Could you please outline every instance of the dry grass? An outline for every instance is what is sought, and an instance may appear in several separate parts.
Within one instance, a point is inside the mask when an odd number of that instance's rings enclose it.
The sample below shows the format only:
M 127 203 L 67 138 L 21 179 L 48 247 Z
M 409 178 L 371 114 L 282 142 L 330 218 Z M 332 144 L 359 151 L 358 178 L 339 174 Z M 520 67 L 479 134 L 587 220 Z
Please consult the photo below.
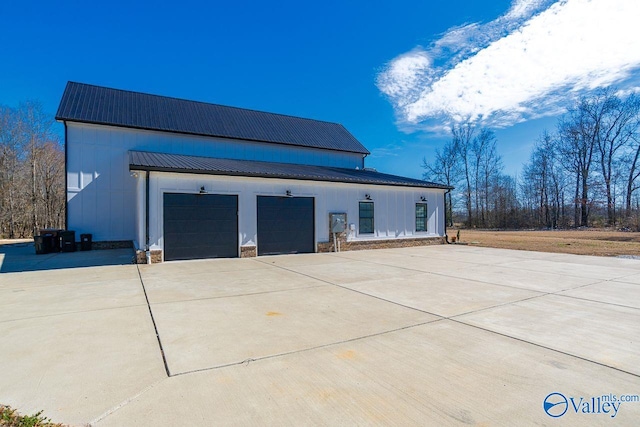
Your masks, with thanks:
M 460 234 L 460 241 L 464 243 L 487 247 L 571 254 L 605 256 L 631 255 L 640 256 L 640 232 L 626 232 L 599 230 L 567 230 L 545 231 L 494 231 L 461 229 Z M 456 229 L 448 231 L 448 236 L 456 236 Z

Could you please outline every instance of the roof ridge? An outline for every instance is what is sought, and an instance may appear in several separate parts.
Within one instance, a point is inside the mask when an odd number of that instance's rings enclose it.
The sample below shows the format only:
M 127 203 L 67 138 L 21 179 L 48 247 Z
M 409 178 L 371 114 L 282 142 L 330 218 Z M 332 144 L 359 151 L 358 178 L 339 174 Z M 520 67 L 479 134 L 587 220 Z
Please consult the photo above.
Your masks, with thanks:
M 105 89 L 133 94 L 137 94 L 155 97 L 158 98 L 171 99 L 180 101 L 228 108 L 245 111 L 249 111 L 264 114 L 273 115 L 316 122 L 341 126 L 346 129 L 342 123 L 305 117 L 295 116 L 290 114 L 278 113 L 250 108 L 246 108 L 222 104 L 189 99 L 172 96 L 168 96 L 126 89 L 122 89 L 99 85 L 79 82 L 72 81 L 68 81 L 67 84 L 72 84 L 84 86 L 90 86 L 96 88 Z

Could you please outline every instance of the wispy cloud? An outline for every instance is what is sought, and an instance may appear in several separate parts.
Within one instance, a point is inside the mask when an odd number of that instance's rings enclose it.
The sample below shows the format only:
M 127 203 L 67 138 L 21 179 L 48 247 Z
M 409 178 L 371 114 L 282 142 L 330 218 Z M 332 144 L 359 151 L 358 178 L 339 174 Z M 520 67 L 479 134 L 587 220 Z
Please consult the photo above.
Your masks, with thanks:
M 397 157 L 403 150 L 403 146 L 395 143 L 391 143 L 382 147 L 374 148 L 369 156 L 371 158 L 386 158 L 390 156 Z
M 488 23 L 468 23 L 450 29 L 426 48 L 420 46 L 393 59 L 377 77 L 378 88 L 392 100 L 401 125 L 438 129 L 452 121 L 480 121 L 489 126 L 506 126 L 522 121 L 561 113 L 574 97 L 594 89 L 615 84 L 624 89 L 632 90 L 639 85 L 640 57 L 640 39 L 637 28 L 640 11 L 640 0 L 566 0 L 554 2 L 547 0 L 516 0 L 503 15 Z

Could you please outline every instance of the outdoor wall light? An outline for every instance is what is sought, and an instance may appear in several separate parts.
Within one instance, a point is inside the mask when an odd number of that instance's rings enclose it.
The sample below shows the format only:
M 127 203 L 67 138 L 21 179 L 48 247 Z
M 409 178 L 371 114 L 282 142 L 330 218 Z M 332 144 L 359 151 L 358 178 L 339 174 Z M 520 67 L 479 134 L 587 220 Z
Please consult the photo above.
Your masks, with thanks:
M 420 199 L 420 200 L 424 202 L 425 200 L 426 202 L 426 197 L 425 196 L 421 196 Z
M 291 190 L 286 190 L 286 193 L 285 193 L 287 197 L 292 197 L 292 193 Z
M 199 192 L 201 194 L 205 194 L 208 192 L 206 191 L 204 186 L 201 186 Z
M 130 174 L 130 176 L 134 178 L 138 178 L 139 175 L 137 171 L 131 171 Z
M 368 200 L 372 200 L 371 195 L 369 194 L 365 194 L 365 199 Z

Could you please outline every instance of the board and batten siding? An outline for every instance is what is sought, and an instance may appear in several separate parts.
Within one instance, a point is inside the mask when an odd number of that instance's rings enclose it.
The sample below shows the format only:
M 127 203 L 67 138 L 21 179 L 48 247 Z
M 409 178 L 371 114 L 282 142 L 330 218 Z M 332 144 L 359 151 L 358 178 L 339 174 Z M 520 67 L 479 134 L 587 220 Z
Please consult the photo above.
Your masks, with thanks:
M 258 243 L 257 228 L 257 196 L 285 196 L 287 190 L 291 191 L 292 196 L 315 197 L 315 239 L 316 243 L 329 241 L 329 213 L 347 213 L 347 224 L 355 224 L 356 233 L 350 240 L 364 240 L 440 236 L 444 236 L 444 217 L 439 213 L 444 212 L 444 190 L 421 188 L 324 182 L 278 179 L 261 179 L 240 177 L 151 172 L 150 179 L 150 249 L 164 249 L 163 230 L 163 209 L 162 202 L 164 193 L 198 193 L 203 185 L 208 194 L 229 194 L 238 195 L 239 225 L 238 223 L 240 245 L 252 245 Z M 363 201 L 368 193 L 374 203 L 375 212 L 374 223 L 375 232 L 371 234 L 361 235 L 358 229 L 359 201 Z M 415 203 L 428 203 L 427 232 L 415 232 L 415 207 Z M 140 216 L 138 224 L 144 225 L 144 220 Z M 144 198 L 144 192 L 139 192 L 139 199 Z M 144 180 L 144 173 L 137 179 Z M 425 197 L 426 202 L 420 200 Z M 138 201 L 143 205 L 145 201 Z M 144 231 L 139 230 L 141 236 Z
M 129 171 L 128 150 L 134 150 L 200 156 L 302 164 L 348 168 L 363 167 L 363 154 L 351 153 L 270 143 L 265 143 L 115 127 L 111 126 L 67 122 L 66 148 L 67 152 L 67 190 L 68 226 L 79 233 L 92 233 L 94 241 L 138 240 L 136 218 L 136 180 Z

